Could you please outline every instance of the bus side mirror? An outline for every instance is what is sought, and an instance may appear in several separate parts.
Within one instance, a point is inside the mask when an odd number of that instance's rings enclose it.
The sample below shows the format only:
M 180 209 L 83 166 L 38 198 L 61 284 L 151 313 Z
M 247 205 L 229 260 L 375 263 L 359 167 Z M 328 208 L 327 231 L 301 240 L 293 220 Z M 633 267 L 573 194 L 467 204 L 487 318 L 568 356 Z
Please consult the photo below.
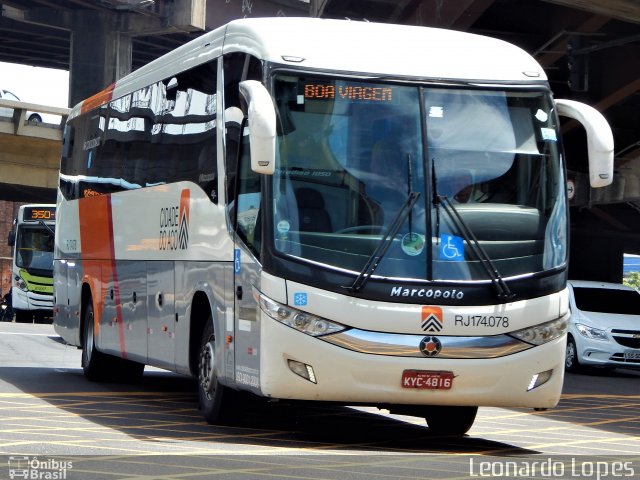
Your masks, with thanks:
M 13 230 L 11 230 L 8 235 L 8 246 L 13 247 L 14 247 L 15 243 L 15 231 Z
M 613 156 L 614 148 L 613 135 L 610 127 L 603 115 L 594 108 L 580 102 L 571 100 L 557 99 L 555 101 L 559 115 L 566 116 L 575 119 L 585 128 L 587 138 L 590 186 L 594 188 L 603 187 L 611 184 L 613 180 Z
M 267 90 L 260 82 L 253 80 L 247 80 L 239 83 L 239 89 L 248 106 L 249 139 L 251 152 L 251 168 L 255 173 L 273 175 L 275 168 L 276 115 L 272 99 Z

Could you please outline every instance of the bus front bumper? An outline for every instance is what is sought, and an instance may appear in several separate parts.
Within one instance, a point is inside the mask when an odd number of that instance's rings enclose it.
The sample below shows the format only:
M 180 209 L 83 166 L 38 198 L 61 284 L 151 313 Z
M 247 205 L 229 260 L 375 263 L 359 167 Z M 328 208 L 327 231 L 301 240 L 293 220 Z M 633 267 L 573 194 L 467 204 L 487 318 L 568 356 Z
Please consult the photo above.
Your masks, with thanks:
M 12 301 L 14 310 L 20 310 L 36 312 L 39 311 L 46 311 L 51 312 L 53 308 L 53 296 L 51 295 L 35 293 L 30 291 L 29 292 L 25 292 L 14 287 L 14 293 L 12 297 Z
M 263 394 L 273 398 L 340 402 L 345 404 L 392 405 L 445 405 L 550 408 L 558 403 L 563 383 L 566 336 L 562 336 L 545 344 L 495 358 L 465 358 L 411 357 L 364 353 L 330 343 L 304 334 L 264 316 L 262 320 L 262 343 L 260 353 L 260 387 Z M 403 380 L 403 374 L 407 369 L 425 372 L 452 372 L 453 378 L 450 388 L 439 389 L 423 388 L 408 388 Z M 551 374 L 546 382 L 532 389 L 537 377 L 549 370 Z M 300 365 L 311 371 L 312 381 L 293 371 Z

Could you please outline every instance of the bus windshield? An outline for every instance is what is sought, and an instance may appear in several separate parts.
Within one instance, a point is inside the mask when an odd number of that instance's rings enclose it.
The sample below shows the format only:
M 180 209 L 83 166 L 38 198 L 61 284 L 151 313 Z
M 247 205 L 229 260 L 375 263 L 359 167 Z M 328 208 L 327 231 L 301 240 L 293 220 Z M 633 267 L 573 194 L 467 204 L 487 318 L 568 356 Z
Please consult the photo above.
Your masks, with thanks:
M 53 258 L 54 236 L 49 228 L 38 226 L 29 226 L 21 225 L 18 230 L 17 238 L 15 246 L 16 252 L 16 258 L 15 262 L 17 267 L 26 269 L 30 271 L 38 271 L 42 274 L 53 274 Z
M 273 86 L 278 116 L 277 161 L 273 184 L 273 238 L 275 253 L 359 274 L 394 223 L 410 195 L 419 195 L 394 236 L 375 270 L 376 276 L 420 280 L 489 280 L 478 247 L 503 278 L 558 268 L 566 263 L 566 208 L 562 161 L 559 155 L 556 118 L 549 92 L 540 90 L 427 86 L 384 83 L 289 73 L 276 75 Z

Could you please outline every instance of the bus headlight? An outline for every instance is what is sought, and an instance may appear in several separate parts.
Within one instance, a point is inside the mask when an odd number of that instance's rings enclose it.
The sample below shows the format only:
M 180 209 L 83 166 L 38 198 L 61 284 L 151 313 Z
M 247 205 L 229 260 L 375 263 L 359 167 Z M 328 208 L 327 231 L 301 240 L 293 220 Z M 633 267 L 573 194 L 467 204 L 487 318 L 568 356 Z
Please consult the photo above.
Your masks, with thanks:
M 540 345 L 551 341 L 562 336 L 566 331 L 568 325 L 567 320 L 561 318 L 509 333 L 509 335 L 525 342 L 535 345 Z
M 20 276 L 16 275 L 14 278 L 15 282 L 15 285 L 21 290 L 27 292 L 29 291 L 27 284 Z
M 274 301 L 262 294 L 258 294 L 261 308 L 267 315 L 275 320 L 299 331 L 315 337 L 339 332 L 348 329 L 344 325 L 286 306 Z

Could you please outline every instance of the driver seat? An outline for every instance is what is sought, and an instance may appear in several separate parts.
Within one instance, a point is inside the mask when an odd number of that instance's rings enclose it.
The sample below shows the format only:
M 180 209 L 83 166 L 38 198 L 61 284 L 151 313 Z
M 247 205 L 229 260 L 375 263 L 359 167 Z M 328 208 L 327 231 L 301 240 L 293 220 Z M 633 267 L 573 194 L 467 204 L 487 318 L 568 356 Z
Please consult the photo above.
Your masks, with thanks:
M 310 232 L 333 232 L 330 216 L 325 208 L 325 204 L 324 199 L 320 193 L 316 190 L 311 188 L 300 188 L 295 190 L 295 194 L 298 206 L 299 220 L 299 230 Z

